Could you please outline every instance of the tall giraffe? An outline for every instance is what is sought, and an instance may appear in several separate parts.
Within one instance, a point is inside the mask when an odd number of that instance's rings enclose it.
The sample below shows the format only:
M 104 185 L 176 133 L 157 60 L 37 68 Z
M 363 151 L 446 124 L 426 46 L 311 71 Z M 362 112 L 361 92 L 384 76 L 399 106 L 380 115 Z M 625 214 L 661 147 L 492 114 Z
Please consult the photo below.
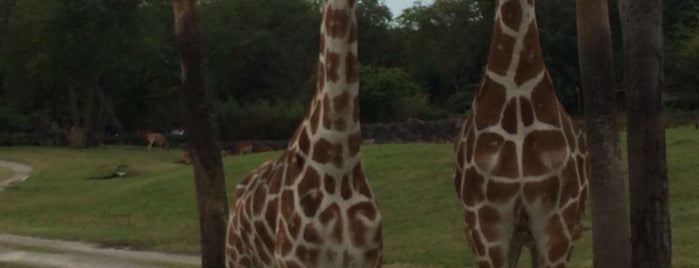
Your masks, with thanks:
M 584 134 L 576 126 L 557 99 L 551 79 L 544 64 L 535 16 L 535 0 L 497 0 L 493 32 L 486 70 L 469 115 L 464 122 L 455 147 L 454 181 L 457 194 L 463 205 L 467 239 L 480 267 L 515 267 L 522 247 L 526 246 L 532 251 L 532 267 L 567 267 L 575 241 L 580 237 L 584 213 L 590 167 Z
M 247 175 L 236 188 L 228 226 L 226 253 L 227 267 L 380 267 L 382 245 L 380 223 L 382 219 L 364 174 L 360 158 L 360 132 L 358 91 L 357 28 L 355 13 L 355 0 L 323 0 L 324 9 L 320 32 L 320 46 L 317 88 L 305 118 L 292 137 L 286 150 L 279 158 L 267 162 Z

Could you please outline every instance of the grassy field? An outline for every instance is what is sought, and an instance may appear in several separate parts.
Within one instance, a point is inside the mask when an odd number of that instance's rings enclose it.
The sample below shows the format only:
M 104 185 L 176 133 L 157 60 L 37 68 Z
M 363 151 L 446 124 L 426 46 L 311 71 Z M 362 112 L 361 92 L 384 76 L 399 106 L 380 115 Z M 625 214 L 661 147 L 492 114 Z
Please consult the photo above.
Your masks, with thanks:
M 0 167 L 0 184 L 1 184 L 7 179 L 8 179 L 14 174 L 12 170 L 2 167 Z
M 32 165 L 35 169 L 33 176 L 20 185 L 0 192 L 0 232 L 75 240 L 93 241 L 112 246 L 189 253 L 198 252 L 198 229 L 191 167 L 173 163 L 181 158 L 182 150 L 157 150 L 150 152 L 141 147 L 120 147 L 79 150 L 62 148 L 0 147 L 0 159 L 12 160 Z M 411 144 L 407 145 L 372 145 L 363 147 L 363 159 L 367 175 L 378 200 L 383 217 L 384 261 L 394 267 L 473 267 L 472 255 L 466 245 L 458 202 L 455 196 L 451 175 L 451 144 Z M 699 235 L 699 182 L 696 178 L 699 160 L 699 132 L 687 126 L 668 130 L 667 137 L 673 235 L 674 267 L 699 267 L 697 239 Z M 244 174 L 266 160 L 275 157 L 279 151 L 225 158 L 228 194 Z M 587 227 L 573 255 L 573 267 L 591 267 L 590 231 Z M 93 179 L 111 174 L 117 167 L 127 165 L 127 177 L 107 180 Z M 518 266 L 527 268 L 528 258 L 526 253 Z

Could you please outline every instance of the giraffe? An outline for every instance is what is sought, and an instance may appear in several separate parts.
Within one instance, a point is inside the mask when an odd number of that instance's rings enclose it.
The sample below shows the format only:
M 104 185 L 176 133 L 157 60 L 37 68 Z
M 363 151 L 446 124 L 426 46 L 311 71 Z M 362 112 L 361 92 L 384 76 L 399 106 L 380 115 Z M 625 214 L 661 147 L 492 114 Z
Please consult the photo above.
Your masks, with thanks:
M 226 242 L 226 257 L 227 267 L 380 267 L 382 254 L 381 217 L 372 192 L 364 175 L 360 157 L 359 89 L 357 51 L 357 27 L 355 13 L 355 0 L 322 0 L 323 14 L 320 30 L 320 45 L 317 87 L 306 115 L 280 157 L 265 163 L 247 175 L 236 188 L 230 212 Z
M 587 177 L 591 169 L 584 135 L 564 109 L 556 97 L 552 81 L 544 64 L 535 15 L 535 0 L 497 0 L 491 45 L 483 78 L 469 114 L 464 121 L 454 148 L 454 182 L 456 191 L 462 205 L 468 243 L 475 255 L 479 267 L 516 267 L 522 247 L 528 247 L 532 255 L 532 267 L 566 267 L 569 262 L 574 242 L 580 237 L 588 186 Z

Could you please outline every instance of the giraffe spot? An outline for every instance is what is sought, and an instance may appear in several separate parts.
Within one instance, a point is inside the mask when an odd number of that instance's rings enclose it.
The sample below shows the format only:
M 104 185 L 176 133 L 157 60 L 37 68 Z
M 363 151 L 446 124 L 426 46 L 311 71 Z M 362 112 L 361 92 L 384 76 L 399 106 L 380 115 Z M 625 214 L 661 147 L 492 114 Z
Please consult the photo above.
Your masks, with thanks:
M 239 262 L 242 268 L 243 267 L 252 267 L 252 261 L 247 257 L 242 257 L 240 261 Z
M 558 177 L 554 176 L 548 178 L 541 181 L 533 182 L 529 182 L 525 184 L 523 190 L 524 196 L 527 202 L 531 205 L 537 205 L 538 200 L 538 205 L 544 208 L 552 208 L 556 203 L 558 199 L 559 190 L 560 186 Z
M 327 93 L 326 93 L 323 98 L 322 107 L 323 110 L 322 119 L 323 128 L 327 129 L 331 129 L 333 120 L 331 117 L 333 113 L 332 112 L 330 103 L 330 99 Z
M 340 143 L 332 144 L 326 138 L 321 138 L 316 142 L 312 157 L 313 160 L 321 164 L 326 164 L 332 161 L 337 167 L 341 167 L 343 164 L 342 153 L 343 155 L 343 145 Z
M 372 203 L 368 202 L 362 202 L 357 204 L 350 207 L 347 212 L 349 229 L 349 235 L 352 242 L 355 247 L 359 247 L 363 246 L 367 244 L 366 238 L 367 228 L 364 223 L 366 219 L 372 221 L 376 218 L 377 213 L 376 209 Z
M 291 260 L 286 260 L 288 261 L 285 261 L 282 267 L 289 268 L 303 268 L 305 267 L 299 264 L 295 261 Z
M 289 232 L 290 235 L 292 239 L 296 239 L 299 237 L 302 225 L 302 220 L 301 216 L 297 213 L 293 213 L 292 217 L 288 219 L 287 220 L 287 225 Z
M 501 124 L 504 130 L 511 134 L 516 134 L 518 129 L 518 117 L 517 104 L 517 100 L 513 98 L 508 104 L 505 109 L 503 113 Z
M 335 129 L 339 131 L 345 131 L 347 127 L 346 121 L 343 115 L 349 104 L 349 97 L 347 91 L 338 96 L 333 99 L 333 105 L 336 113 L 333 124 Z
M 505 262 L 504 255 L 502 248 L 499 246 L 494 246 L 489 249 L 489 256 L 492 263 L 494 267 L 501 267 L 504 263 Z
M 287 219 L 291 218 L 291 217 L 295 210 L 294 192 L 291 190 L 284 190 L 281 196 L 281 211 L 284 218 Z
M 301 196 L 306 195 L 309 191 L 320 188 L 320 175 L 313 167 L 309 166 L 309 167 L 305 169 L 305 172 L 300 183 L 299 182 L 297 190 L 300 197 Z
M 352 157 L 356 156 L 359 152 L 361 144 L 361 134 L 358 130 L 358 132 L 348 135 L 347 140 L 348 145 L 348 149 L 350 154 L 349 156 Z
M 515 82 L 520 85 L 536 77 L 545 68 L 542 54 L 540 44 L 538 30 L 535 22 L 532 22 L 529 27 L 528 31 L 523 40 L 523 47 L 520 53 L 520 58 L 517 70 L 515 76 Z
M 258 186 L 257 186 L 253 195 L 252 205 L 253 215 L 258 215 L 262 214 L 264 207 L 266 203 L 266 190 L 264 186 L 260 185 Z
M 334 38 L 341 38 L 346 36 L 348 30 L 348 26 L 350 21 L 350 16 L 349 11 L 341 8 L 335 9 L 331 7 L 327 7 L 325 11 L 325 26 L 327 35 Z
M 340 211 L 339 206 L 335 203 L 327 207 L 319 216 L 319 218 L 322 224 L 330 227 L 329 222 L 334 219 L 334 225 L 332 228 L 332 232 L 330 237 L 334 239 L 337 242 L 343 242 L 343 220 Z
M 324 177 L 324 183 L 325 189 L 328 194 L 334 194 L 336 190 L 335 180 L 330 176 L 326 174 Z
M 505 142 L 504 138 L 498 134 L 488 132 L 480 135 L 477 138 L 475 146 L 474 160 L 475 164 L 483 170 L 489 172 L 493 170 L 496 166 L 500 165 L 499 160 L 503 146 Z
M 464 210 L 464 219 L 465 225 L 469 228 L 475 228 L 476 226 L 476 214 L 473 212 L 469 210 Z
M 562 172 L 561 175 L 562 188 L 560 200 L 560 206 L 565 205 L 570 199 L 574 199 L 578 196 L 580 188 L 578 176 L 576 168 L 576 163 L 571 157 Z
M 257 233 L 264 244 L 264 251 L 268 251 L 272 249 L 274 246 L 274 242 L 270 234 L 267 230 L 267 228 L 266 223 L 265 223 L 261 221 L 256 221 L 255 223 L 255 227 L 256 233 Z
M 578 213 L 579 215 L 578 208 L 579 208 L 577 203 L 572 203 L 563 209 L 561 215 L 563 220 L 566 224 L 567 229 L 570 233 L 573 240 L 576 240 L 580 238 L 581 231 L 578 227 L 580 222 L 578 219 Z
M 340 60 L 340 55 L 337 53 L 332 52 L 328 50 L 326 50 L 325 55 L 325 63 L 326 71 L 325 69 L 326 80 L 328 80 L 334 83 L 338 82 L 340 77 L 338 72 L 339 68 Z
M 352 175 L 354 189 L 360 193 L 368 198 L 372 198 L 372 194 L 363 171 L 361 163 L 359 163 L 353 168 Z
M 317 231 L 312 223 L 309 223 L 305 225 L 303 237 L 305 241 L 313 244 L 317 244 L 321 242 L 321 239 Z
M 567 252 L 569 248 L 569 243 L 568 238 L 566 238 L 560 218 L 556 213 L 554 216 L 550 218 L 547 224 L 546 229 L 548 239 L 547 240 L 547 247 L 548 257 L 550 262 L 554 262 L 562 257 L 564 257 Z
M 352 194 L 351 181 L 348 175 L 344 175 L 346 176 L 343 176 L 341 184 L 340 193 L 343 199 L 346 200 L 347 200 L 352 197 Z
M 323 198 L 323 194 L 317 189 L 309 191 L 307 195 L 300 196 L 299 203 L 306 217 L 315 217 L 316 213 L 321 205 Z
M 504 183 L 489 181 L 486 188 L 486 195 L 489 201 L 493 203 L 504 203 L 512 199 L 516 195 L 520 188 L 520 183 Z
M 271 230 L 275 230 L 276 226 L 276 220 L 278 213 L 279 199 L 277 198 L 273 198 L 275 199 L 270 200 L 267 207 L 265 214 L 265 218 L 266 222 L 270 224 L 270 226 Z
M 287 156 L 287 161 L 285 179 L 285 184 L 290 185 L 294 184 L 299 176 L 303 170 L 305 163 L 305 159 L 298 154 L 292 152 L 288 152 L 286 158 Z
M 299 149 L 306 155 L 310 154 L 309 153 L 310 145 L 310 139 L 306 130 L 302 128 L 300 131 L 298 142 L 299 146 Z
M 500 226 L 501 217 L 498 211 L 494 208 L 490 206 L 484 206 L 478 211 L 478 215 L 480 230 L 487 242 L 494 242 L 498 240 L 499 236 L 498 226 Z
M 558 103 L 550 76 L 547 73 L 542 81 L 532 90 L 531 97 L 532 103 L 537 121 L 558 127 L 559 125 Z
M 272 176 L 274 177 L 270 177 L 269 182 L 270 180 L 269 193 L 270 194 L 280 193 L 281 187 L 282 181 L 281 176 Z M 276 175 L 281 172 L 275 172 L 274 175 Z
M 534 121 L 533 107 L 530 101 L 524 97 L 520 97 L 519 99 L 521 108 L 520 106 L 522 121 L 522 122 L 525 128 L 531 125 Z
M 282 256 L 286 256 L 290 254 L 293 248 L 293 245 L 288 236 L 286 232 L 286 225 L 282 219 L 279 220 L 279 224 L 280 228 L 277 231 L 277 237 L 275 247 L 275 252 L 281 253 Z
M 533 131 L 525 137 L 522 150 L 523 168 L 523 172 L 524 176 L 539 176 L 561 168 L 567 160 L 568 155 L 566 143 L 562 133 L 558 131 L 553 131 L 545 130 L 543 131 Z
M 483 85 L 479 92 L 478 96 L 476 98 L 475 119 L 476 127 L 481 130 L 487 127 L 499 124 L 501 115 L 506 99 L 506 89 L 501 85 L 487 77 L 486 77 Z
M 357 82 L 359 77 L 357 58 L 352 52 L 348 52 L 346 56 L 345 65 L 346 63 L 345 73 L 346 81 L 348 84 L 352 84 Z
M 493 170 L 492 171 L 492 175 L 499 176 L 509 178 L 515 178 L 519 177 L 519 167 L 517 158 L 516 145 L 513 141 L 506 141 L 502 146 L 499 151 L 497 161 Z
M 464 178 L 463 187 L 462 191 L 463 201 L 466 206 L 474 206 L 478 203 L 483 202 L 484 198 L 483 188 L 484 178 L 472 167 L 467 169 L 464 173 Z
M 502 22 L 508 27 L 514 30 L 518 30 L 520 25 L 522 22 L 522 12 L 520 4 L 518 1 L 510 1 L 504 4 L 503 4 L 501 10 L 500 8 L 502 18 Z M 499 266 L 495 265 L 497 267 Z
M 478 267 L 481 268 L 492 268 L 492 267 L 489 262 L 485 261 L 479 261 L 478 263 Z
M 303 263 L 303 267 L 317 267 L 319 263 L 317 263 L 319 251 L 316 249 L 304 247 L 303 245 L 299 245 L 296 250 L 296 254 L 299 260 Z
M 364 259 L 367 260 L 374 260 L 374 262 L 372 264 L 370 261 L 370 266 L 367 267 L 379 267 L 378 262 L 381 260 L 380 255 L 380 248 L 373 248 L 375 249 L 371 249 L 364 252 Z
M 317 90 L 322 90 L 325 86 L 325 78 L 326 80 L 325 73 L 325 66 L 322 61 L 318 63 L 317 84 Z M 321 45 L 320 47 L 322 52 L 325 48 L 323 43 L 324 41 L 324 37 L 321 36 Z
M 495 23 L 492 36 L 492 40 L 495 40 L 491 45 L 489 50 L 487 70 L 488 70 L 502 76 L 506 76 L 512 57 L 512 53 L 516 39 L 504 33 L 502 29 L 499 25 L 501 20 L 499 18 Z
M 317 133 L 320 122 L 320 110 L 321 108 L 318 100 L 314 100 L 315 105 L 311 108 L 313 111 L 310 118 L 311 134 L 314 135 Z

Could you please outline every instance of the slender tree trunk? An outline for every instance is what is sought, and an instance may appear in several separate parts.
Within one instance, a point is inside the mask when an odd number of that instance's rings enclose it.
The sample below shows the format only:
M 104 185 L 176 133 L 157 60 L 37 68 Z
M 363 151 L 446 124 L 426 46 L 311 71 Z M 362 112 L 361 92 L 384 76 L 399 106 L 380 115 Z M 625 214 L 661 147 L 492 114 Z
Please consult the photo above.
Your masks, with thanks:
M 631 268 L 631 253 L 627 187 L 622 174 L 620 142 L 616 119 L 616 95 L 614 87 L 612 41 L 607 4 L 607 0 L 577 0 L 577 26 L 582 88 L 584 92 L 585 117 L 587 127 L 588 147 L 592 163 L 592 172 L 590 182 L 590 192 L 592 204 L 593 267 Z
M 668 182 L 666 166 L 666 153 L 664 119 L 662 112 L 661 90 L 663 86 L 663 48 L 662 15 L 663 5 L 662 0 L 620 0 L 620 13 L 625 52 L 628 125 L 628 149 L 631 222 L 632 266 L 636 268 L 660 268 L 671 267 L 671 234 L 668 201 Z
M 228 210 L 223 166 L 220 151 L 220 144 L 213 114 L 210 94 L 207 90 L 204 83 L 204 65 L 202 47 L 202 33 L 200 29 L 200 20 L 196 5 L 196 0 L 173 0 L 173 4 L 176 44 L 179 50 L 182 81 L 181 91 L 184 108 L 185 128 L 188 141 L 188 149 L 192 158 L 194 168 L 199 214 L 201 241 L 202 267 L 225 267 L 225 241 Z

